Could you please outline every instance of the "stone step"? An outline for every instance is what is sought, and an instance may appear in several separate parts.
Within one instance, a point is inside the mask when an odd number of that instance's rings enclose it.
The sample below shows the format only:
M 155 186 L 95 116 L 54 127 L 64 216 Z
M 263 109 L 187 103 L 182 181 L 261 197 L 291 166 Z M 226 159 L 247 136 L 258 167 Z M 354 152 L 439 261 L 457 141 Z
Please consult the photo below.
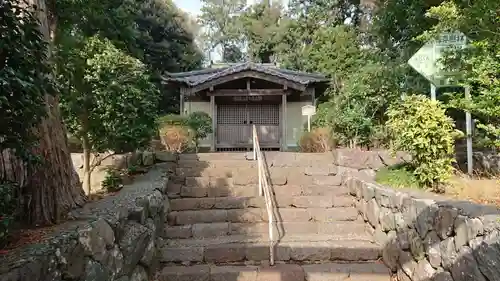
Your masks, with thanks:
M 171 238 L 163 241 L 162 245 L 170 247 L 189 247 L 193 246 L 197 247 L 223 244 L 242 243 L 268 243 L 269 239 L 268 233 L 253 233 L 255 234 L 235 235 L 221 236 L 202 239 L 193 238 L 183 239 L 177 239 Z M 341 233 L 323 234 L 306 234 L 308 235 L 292 234 L 280 235 L 278 240 L 281 242 L 299 242 L 303 243 L 314 242 L 337 241 L 346 241 L 351 240 L 371 242 L 373 241 L 373 237 L 366 232 L 364 233 L 351 233 L 349 236 Z
M 269 224 L 264 222 L 246 223 L 216 222 L 207 220 L 202 223 L 195 223 L 194 220 L 199 221 L 199 218 L 193 219 L 188 218 L 180 222 L 185 224 L 166 226 L 166 238 L 207 238 L 231 235 L 241 235 L 266 234 L 269 230 Z M 347 237 L 347 235 L 368 235 L 367 225 L 360 221 L 347 221 L 343 222 L 279 222 L 273 226 L 275 235 L 281 234 L 284 235 L 290 234 L 294 235 L 305 234 L 322 234 L 335 235 Z
M 246 152 L 217 152 L 215 153 L 190 153 L 180 154 L 179 156 L 179 160 L 198 160 L 203 161 L 224 160 L 228 160 L 226 159 L 235 160 L 246 160 Z
M 192 169 L 197 170 L 205 169 L 222 168 L 230 168 L 235 169 L 257 167 L 257 161 L 223 159 L 225 160 L 212 160 L 208 161 L 200 160 L 178 160 L 177 165 L 180 168 Z
M 246 177 L 251 176 L 258 175 L 258 170 L 256 164 L 244 164 L 246 165 L 229 164 L 226 166 L 216 166 L 212 163 L 202 164 L 196 162 L 191 164 L 185 164 L 177 165 L 175 171 L 178 176 L 193 177 L 233 177 L 242 176 Z M 268 175 L 272 177 L 285 176 L 311 176 L 330 176 L 341 175 L 347 170 L 343 167 L 329 166 L 323 167 L 272 167 L 267 169 Z
M 390 273 L 386 266 L 378 262 L 358 263 L 327 263 L 317 264 L 278 264 L 274 266 L 226 265 L 215 265 L 169 266 L 165 267 L 159 272 L 156 280 L 161 281 L 247 281 L 390 281 L 391 277 Z
M 234 187 L 218 188 L 186 187 L 168 185 L 168 192 L 173 210 L 211 209 L 215 207 L 215 202 L 231 201 L 238 200 L 240 201 L 244 199 L 229 199 L 232 198 L 259 198 L 258 193 L 258 186 L 247 186 L 243 187 L 239 186 Z M 277 186 L 273 188 L 275 196 L 280 203 L 287 205 L 294 200 L 296 201 L 301 199 L 291 199 L 292 197 L 311 196 L 318 196 L 331 198 L 335 198 L 335 204 L 341 204 L 342 199 L 346 204 L 350 204 L 349 188 L 345 187 L 312 186 L 308 187 L 292 186 Z M 244 201 L 253 201 L 261 199 L 249 199 Z
M 310 241 L 294 242 L 282 241 L 275 245 L 275 261 L 295 261 L 299 262 L 310 261 L 373 261 L 378 259 L 381 255 L 381 250 L 380 246 L 367 241 L 357 240 L 339 240 L 335 241 Z M 269 260 L 269 242 L 241 242 L 235 243 L 204 245 L 176 246 L 171 245 L 160 247 L 160 262 L 197 262 L 218 263 L 252 261 L 264 261 Z
M 173 210 L 191 209 L 198 206 L 202 206 L 203 208 L 230 209 L 257 208 L 266 208 L 264 196 L 252 197 L 206 197 L 209 195 L 207 190 L 203 193 L 198 188 L 194 191 L 189 192 L 191 193 L 184 192 L 184 195 L 191 195 L 183 197 L 190 197 L 188 198 L 172 199 Z M 323 208 L 346 207 L 354 206 L 355 201 L 353 197 L 348 195 L 335 196 L 333 195 L 316 195 L 296 196 L 276 195 L 274 198 L 274 206 L 282 208 L 290 207 L 299 208 Z
M 268 218 L 267 209 L 263 208 L 243 208 L 239 209 L 215 210 L 199 210 L 195 209 L 178 211 L 171 211 L 168 216 L 169 222 L 174 225 L 181 225 L 204 222 L 232 222 L 236 223 L 243 222 L 267 222 Z M 356 208 L 352 207 L 338 207 L 336 208 L 279 208 L 276 213 L 279 222 L 306 222 L 310 221 L 323 222 L 348 221 L 355 221 L 358 217 L 358 212 Z M 203 205 L 193 205 L 189 206 L 185 205 L 181 206 L 194 208 L 199 207 L 207 209 L 210 207 L 215 207 L 218 205 L 210 205 L 216 201 L 208 201 Z M 176 204 L 172 204 L 173 207 L 180 207 Z

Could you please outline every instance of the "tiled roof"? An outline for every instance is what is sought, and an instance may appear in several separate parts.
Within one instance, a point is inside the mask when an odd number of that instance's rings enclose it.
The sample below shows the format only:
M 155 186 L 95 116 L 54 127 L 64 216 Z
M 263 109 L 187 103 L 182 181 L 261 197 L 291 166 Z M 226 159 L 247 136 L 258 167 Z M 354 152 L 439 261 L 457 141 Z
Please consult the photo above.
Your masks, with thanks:
M 168 81 L 184 83 L 191 87 L 228 75 L 245 71 L 254 71 L 274 76 L 305 85 L 313 83 L 323 82 L 327 82 L 328 80 L 325 76 L 318 74 L 282 69 L 273 65 L 252 63 L 246 62 L 248 63 L 241 63 L 219 68 L 210 68 L 202 70 L 178 73 L 169 73 L 162 79 Z

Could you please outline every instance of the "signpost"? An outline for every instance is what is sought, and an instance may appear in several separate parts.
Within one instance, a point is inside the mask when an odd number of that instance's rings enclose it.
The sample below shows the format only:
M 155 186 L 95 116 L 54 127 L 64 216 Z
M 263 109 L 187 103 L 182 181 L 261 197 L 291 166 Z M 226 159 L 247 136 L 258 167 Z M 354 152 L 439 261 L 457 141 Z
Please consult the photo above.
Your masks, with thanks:
M 409 59 L 408 64 L 429 81 L 431 85 L 431 99 L 436 101 L 436 88 L 439 87 L 453 86 L 453 79 L 454 73 L 447 73 L 439 60 L 443 57 L 444 51 L 448 48 L 466 48 L 467 39 L 463 33 L 459 32 L 452 32 L 450 33 L 443 33 L 439 39 L 427 43 L 422 47 Z M 470 112 L 466 111 L 466 123 L 467 145 L 467 158 L 468 172 L 471 176 L 473 172 L 472 145 L 472 122 Z M 470 89 L 465 87 L 466 98 L 470 98 Z
M 447 33 L 441 35 L 439 39 L 427 43 L 423 46 L 409 59 L 408 64 L 428 80 L 431 84 L 431 98 L 435 100 L 435 89 L 432 90 L 433 87 L 453 86 L 453 83 L 451 79 L 454 74 L 445 72 L 443 65 L 438 61 L 444 56 L 444 51 L 448 48 L 465 48 L 467 39 L 464 34 L 457 32 Z
M 312 105 L 306 105 L 302 107 L 302 114 L 303 116 L 307 116 L 308 120 L 308 132 L 312 131 L 311 130 L 311 116 L 315 115 L 316 113 L 316 107 Z

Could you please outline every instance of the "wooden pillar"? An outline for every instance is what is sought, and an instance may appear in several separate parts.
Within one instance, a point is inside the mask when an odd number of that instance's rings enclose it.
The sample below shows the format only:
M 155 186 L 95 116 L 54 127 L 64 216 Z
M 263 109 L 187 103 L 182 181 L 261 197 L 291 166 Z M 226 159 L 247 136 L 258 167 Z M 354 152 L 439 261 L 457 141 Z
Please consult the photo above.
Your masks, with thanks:
M 211 150 L 213 153 L 216 149 L 216 138 L 217 124 L 216 120 L 217 120 L 216 112 L 217 114 L 215 100 L 215 96 L 211 95 L 213 96 L 210 96 L 210 103 L 212 122 L 212 130 L 213 128 L 211 143 Z
M 312 88 L 311 91 L 312 105 L 315 106 L 316 106 L 316 101 L 315 88 Z
M 185 88 L 181 88 L 180 91 L 179 108 L 180 114 L 181 116 L 184 115 L 184 104 L 185 92 Z
M 287 121 L 286 123 L 287 117 L 287 98 L 286 91 L 282 96 L 282 113 L 281 128 L 282 134 L 281 149 L 282 151 L 286 151 L 287 149 Z

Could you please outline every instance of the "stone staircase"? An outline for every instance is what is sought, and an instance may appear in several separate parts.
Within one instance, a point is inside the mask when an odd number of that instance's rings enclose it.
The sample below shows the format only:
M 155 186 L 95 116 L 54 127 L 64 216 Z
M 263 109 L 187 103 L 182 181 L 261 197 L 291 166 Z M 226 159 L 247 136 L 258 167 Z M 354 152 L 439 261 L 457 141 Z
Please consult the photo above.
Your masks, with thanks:
M 349 195 L 347 187 L 342 185 L 342 177 L 327 154 L 306 154 L 267 152 L 266 157 L 274 194 L 275 212 L 278 221 L 275 231 L 279 241 L 275 248 L 275 266 L 269 266 L 269 250 L 268 219 L 264 198 L 258 195 L 256 161 L 247 160 L 244 153 L 187 154 L 180 156 L 176 173 L 169 184 L 168 191 L 171 206 L 165 240 L 161 248 L 161 260 L 163 267 L 158 274 L 158 281 L 275 281 L 325 281 L 348 280 L 369 281 L 390 280 L 389 271 L 379 260 L 382 248 L 373 242 L 373 238 L 354 206 L 354 199 Z

